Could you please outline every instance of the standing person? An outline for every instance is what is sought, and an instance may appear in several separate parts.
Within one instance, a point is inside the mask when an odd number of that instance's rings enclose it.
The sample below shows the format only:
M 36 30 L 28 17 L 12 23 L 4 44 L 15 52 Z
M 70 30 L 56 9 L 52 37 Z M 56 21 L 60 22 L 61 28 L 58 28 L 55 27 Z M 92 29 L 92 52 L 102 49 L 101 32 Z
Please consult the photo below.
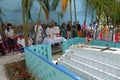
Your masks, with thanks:
M 73 33 L 73 38 L 76 37 L 77 37 L 77 31 L 76 33 L 77 29 L 77 25 L 75 21 L 73 27 L 72 25 Z
M 103 29 L 102 30 L 102 40 L 106 40 L 108 33 L 108 29 L 109 31 L 108 26 L 105 22 Z
M 63 22 L 60 28 L 61 36 L 65 38 L 67 37 L 66 30 L 65 22 L 64 24 Z
M 96 20 L 94 23 L 93 21 L 93 27 L 95 30 L 96 26 L 98 26 L 98 24 Z
M 67 31 L 67 39 L 71 38 L 72 37 L 71 26 L 71 21 L 69 21 L 66 27 Z
M 81 28 L 81 24 L 80 26 L 79 21 L 77 21 L 77 29 L 78 37 L 81 37 L 82 32 Z
M 48 27 L 46 29 L 46 33 L 47 37 L 49 37 L 50 39 L 51 33 L 51 26 L 49 24 Z
M 14 29 L 12 28 L 12 24 L 8 23 L 7 28 L 6 30 L 5 28 L 5 34 L 7 39 L 9 51 L 10 53 L 12 49 L 13 52 L 14 50 L 14 43 L 15 45 L 14 38 Z
M 94 39 L 99 39 L 100 35 L 99 37 L 100 33 L 100 29 L 98 25 L 97 25 L 95 29 L 94 30 Z
M 58 23 L 55 23 L 53 28 L 54 30 L 54 34 L 56 37 L 59 36 L 60 30 L 58 25 L 56 24 Z
M 109 41 L 113 41 L 114 29 L 112 25 L 109 27 L 108 40 Z
M 86 37 L 86 24 L 84 22 L 82 25 L 82 37 Z
M 0 52 L 3 57 L 5 55 L 5 51 L 3 47 L 3 43 L 1 33 L 0 36 Z
M 40 23 L 39 21 L 35 26 L 36 39 L 36 44 L 41 44 L 42 42 L 42 35 L 43 29 L 41 24 Z
M 92 25 L 93 24 L 89 24 L 87 31 L 88 30 L 87 36 L 88 35 L 91 37 L 89 38 L 93 38 L 94 33 L 94 29 Z

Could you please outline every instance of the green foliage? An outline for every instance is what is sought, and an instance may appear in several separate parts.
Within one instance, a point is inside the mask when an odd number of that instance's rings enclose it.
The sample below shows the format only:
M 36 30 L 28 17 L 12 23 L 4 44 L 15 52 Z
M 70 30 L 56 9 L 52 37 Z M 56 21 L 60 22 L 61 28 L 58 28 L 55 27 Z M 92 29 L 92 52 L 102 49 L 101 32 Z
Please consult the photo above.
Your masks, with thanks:
M 28 30 L 27 32 L 28 28 L 28 22 L 30 18 L 31 20 L 31 16 L 30 12 L 31 8 L 33 5 L 34 0 L 23 0 L 21 1 L 22 5 L 22 12 L 23 22 L 23 26 L 25 39 L 25 45 L 28 46 L 28 39 L 27 34 L 28 36 Z
M 27 15 L 30 20 L 32 20 L 31 15 L 31 11 L 30 11 L 33 5 L 34 1 L 35 0 L 22 0 L 22 5 L 24 8 L 25 15 Z
M 52 9 L 54 12 L 57 8 L 59 4 L 60 0 L 52 0 Z
M 60 0 L 51 0 L 53 1 L 49 0 L 37 0 L 45 13 L 47 21 L 49 19 L 49 15 L 50 11 L 55 11 L 57 8 L 59 4 Z M 52 3 L 51 4 L 51 2 L 52 2 Z
M 87 3 L 91 6 L 96 10 L 96 14 L 97 14 L 99 21 L 101 16 L 106 15 L 104 17 L 104 21 L 106 18 L 108 23 L 118 24 L 120 21 L 120 1 L 116 0 L 87 0 Z

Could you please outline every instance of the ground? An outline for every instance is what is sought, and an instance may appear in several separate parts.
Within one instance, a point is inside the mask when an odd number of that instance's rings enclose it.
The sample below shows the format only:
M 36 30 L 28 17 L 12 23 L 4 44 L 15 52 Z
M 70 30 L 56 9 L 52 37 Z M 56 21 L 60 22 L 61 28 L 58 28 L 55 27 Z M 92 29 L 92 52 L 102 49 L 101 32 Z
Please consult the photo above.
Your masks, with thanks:
M 15 62 L 21 61 L 25 59 L 26 58 L 20 55 L 19 54 L 18 56 L 19 52 L 13 52 L 15 53 L 11 55 L 1 56 L 0 57 L 0 80 L 10 80 L 6 69 L 5 66 L 7 64 L 9 64 Z M 53 61 L 55 61 L 59 56 L 60 58 L 61 53 L 56 53 L 58 54 L 54 54 L 53 57 Z

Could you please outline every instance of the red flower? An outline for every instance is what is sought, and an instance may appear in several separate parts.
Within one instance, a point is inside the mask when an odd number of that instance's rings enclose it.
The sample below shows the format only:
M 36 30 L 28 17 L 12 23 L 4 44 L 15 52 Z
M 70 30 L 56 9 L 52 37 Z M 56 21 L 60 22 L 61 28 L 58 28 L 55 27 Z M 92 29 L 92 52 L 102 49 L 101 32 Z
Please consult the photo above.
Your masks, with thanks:
M 24 78 L 28 77 L 29 75 L 27 71 L 21 73 L 21 77 Z

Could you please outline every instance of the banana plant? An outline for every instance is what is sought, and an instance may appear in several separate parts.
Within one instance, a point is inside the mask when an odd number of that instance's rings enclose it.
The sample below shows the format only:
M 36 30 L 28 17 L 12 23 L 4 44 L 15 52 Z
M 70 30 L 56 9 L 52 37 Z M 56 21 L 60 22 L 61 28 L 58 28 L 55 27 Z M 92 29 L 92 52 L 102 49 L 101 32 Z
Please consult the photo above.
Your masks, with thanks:
M 62 2 L 61 1 L 62 5 L 62 11 L 65 12 L 66 12 L 66 11 L 68 4 L 69 0 L 61 0 Z
M 27 38 L 28 34 L 28 22 L 31 18 L 31 16 L 30 11 L 33 4 L 34 0 L 22 0 L 21 4 L 22 2 L 22 12 L 23 24 L 23 28 L 25 40 L 25 45 L 28 46 L 28 36 Z
M 38 0 L 38 1 L 44 12 L 46 17 L 47 22 L 48 22 L 50 9 L 50 1 L 48 0 Z
M 37 0 L 40 5 L 42 8 L 45 14 L 47 22 L 48 24 L 49 16 L 50 11 L 55 11 L 57 8 L 59 4 L 60 0 Z

